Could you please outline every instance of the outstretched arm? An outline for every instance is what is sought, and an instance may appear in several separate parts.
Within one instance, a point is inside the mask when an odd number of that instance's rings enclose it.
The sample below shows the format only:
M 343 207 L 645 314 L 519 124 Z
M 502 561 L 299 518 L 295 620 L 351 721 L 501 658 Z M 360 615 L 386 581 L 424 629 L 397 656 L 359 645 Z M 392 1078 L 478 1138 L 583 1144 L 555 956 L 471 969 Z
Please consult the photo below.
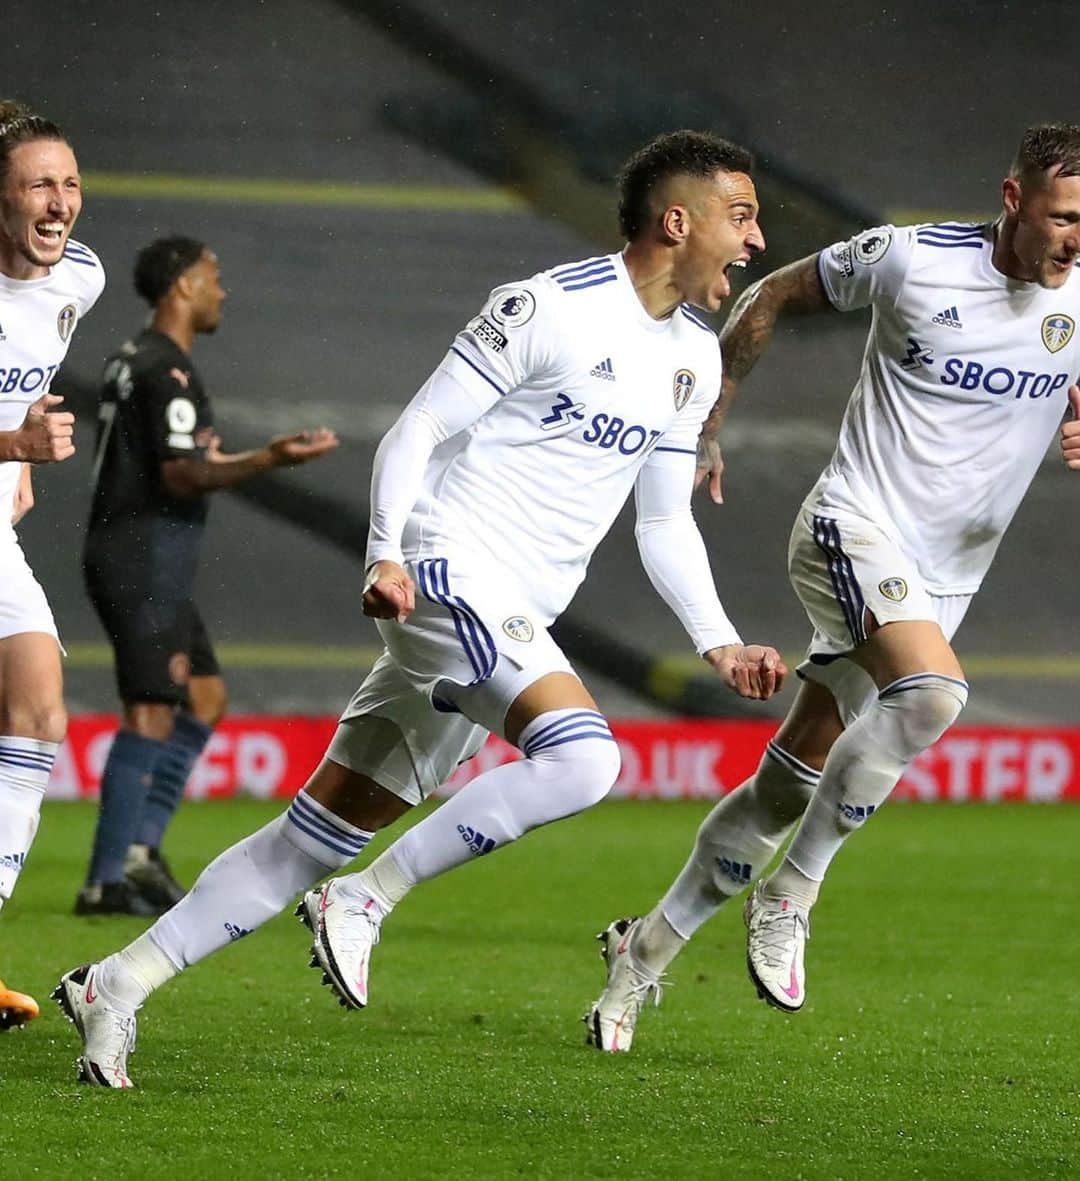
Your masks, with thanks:
M 202 457 L 178 457 L 165 460 L 161 463 L 162 482 L 173 496 L 192 497 L 240 483 L 256 475 L 278 467 L 299 465 L 320 457 L 338 446 L 339 441 L 335 433 L 327 427 L 286 436 L 276 436 L 262 448 L 238 453 L 222 453 L 216 435 Z
M 728 688 L 742 697 L 766 699 L 781 687 L 787 670 L 775 648 L 758 645 L 744 645 L 727 617 L 717 595 L 704 543 L 689 507 L 693 481 L 693 465 L 689 455 L 655 452 L 640 472 L 635 489 L 637 523 L 635 532 L 642 561 L 651 582 L 685 627 L 701 657 L 714 669 Z
M 720 396 L 703 426 L 699 442 L 696 486 L 707 478 L 711 497 L 717 504 L 722 502 L 721 476 L 723 469 L 719 435 L 740 382 L 751 370 L 770 342 L 777 321 L 781 315 L 810 313 L 831 307 L 820 278 L 815 254 L 780 269 L 747 288 L 736 303 L 720 334 L 724 368 Z

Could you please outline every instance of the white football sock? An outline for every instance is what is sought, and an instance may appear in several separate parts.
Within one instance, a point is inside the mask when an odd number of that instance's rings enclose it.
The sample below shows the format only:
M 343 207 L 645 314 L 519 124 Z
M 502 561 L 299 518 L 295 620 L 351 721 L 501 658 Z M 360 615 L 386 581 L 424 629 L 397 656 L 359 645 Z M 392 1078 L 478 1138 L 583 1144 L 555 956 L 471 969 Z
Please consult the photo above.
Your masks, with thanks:
M 546 712 L 530 722 L 517 742 L 527 757 L 482 774 L 404 835 L 386 851 L 396 864 L 396 888 L 426 880 L 513 841 L 534 828 L 582 811 L 602 799 L 617 780 L 620 766 L 619 751 L 604 717 L 593 710 L 568 709 Z
M 286 813 L 224 852 L 203 871 L 189 893 L 145 933 L 177 972 L 245 935 L 282 911 L 297 894 L 311 887 L 318 879 L 352 861 L 374 835 L 351 825 L 301 791 Z M 101 970 L 111 995 L 135 1007 L 162 981 L 164 970 L 139 939 L 122 952 L 103 962 Z
M 41 805 L 59 744 L 18 736 L 2 736 L 0 740 L 0 906 L 12 895 L 18 877 L 24 865 L 38 828 Z
M 770 741 L 754 775 L 722 799 L 708 814 L 698 831 L 693 850 L 683 870 L 636 934 L 632 947 L 636 958 L 651 971 L 661 973 L 698 928 L 728 900 L 758 878 L 805 808 L 820 775 Z
M 779 898 L 785 882 L 795 882 L 786 869 L 789 864 L 810 883 L 820 883 L 843 842 L 885 802 L 909 762 L 939 739 L 960 713 L 967 700 L 968 685 L 963 681 L 932 672 L 904 677 L 883 688 L 876 701 L 837 739 L 826 761 L 818 787 L 780 869 L 763 888 L 766 894 Z

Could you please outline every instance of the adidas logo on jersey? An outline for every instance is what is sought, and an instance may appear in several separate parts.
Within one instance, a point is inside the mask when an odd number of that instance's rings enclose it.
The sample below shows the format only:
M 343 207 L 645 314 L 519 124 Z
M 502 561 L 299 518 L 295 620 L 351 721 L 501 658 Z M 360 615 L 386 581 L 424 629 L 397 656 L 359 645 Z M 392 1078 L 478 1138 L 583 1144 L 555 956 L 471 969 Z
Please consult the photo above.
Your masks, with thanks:
M 957 329 L 962 329 L 963 326 L 960 320 L 957 307 L 955 305 L 940 312 L 932 317 L 932 322 Z
M 615 381 L 615 376 L 611 360 L 607 358 L 594 367 L 590 372 L 592 376 L 601 379 L 611 381 Z
M 7 339 L 5 334 L 3 330 L 2 324 L 0 324 L 0 342 L 4 341 Z
M 5 869 L 13 870 L 17 873 L 21 871 L 24 866 L 26 856 L 24 852 L 17 852 L 13 853 L 0 855 L 0 868 Z

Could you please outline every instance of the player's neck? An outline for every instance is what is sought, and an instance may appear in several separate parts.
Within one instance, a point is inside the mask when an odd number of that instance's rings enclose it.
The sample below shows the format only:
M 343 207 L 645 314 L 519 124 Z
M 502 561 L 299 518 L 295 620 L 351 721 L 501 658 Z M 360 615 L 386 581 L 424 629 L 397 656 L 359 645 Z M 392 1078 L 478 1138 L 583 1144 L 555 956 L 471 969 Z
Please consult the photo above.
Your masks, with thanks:
M 996 271 L 1007 278 L 1025 282 L 1037 282 L 1037 274 L 1030 266 L 1026 266 L 1017 255 L 1014 244 L 1015 226 L 1003 216 L 996 221 L 993 228 L 994 242 L 991 258 L 991 264 Z
M 16 250 L 8 246 L 6 242 L 0 241 L 0 274 L 10 279 L 23 282 L 45 278 L 50 272 L 50 267 L 36 265 Z
M 657 252 L 649 243 L 633 242 L 624 247 L 623 258 L 636 294 L 644 309 L 651 318 L 660 321 L 671 317 L 684 300 L 674 281 L 668 252 Z
M 192 350 L 195 333 L 189 317 L 167 306 L 160 306 L 155 310 L 150 322 L 150 327 L 155 331 L 169 338 L 184 352 L 189 354 Z

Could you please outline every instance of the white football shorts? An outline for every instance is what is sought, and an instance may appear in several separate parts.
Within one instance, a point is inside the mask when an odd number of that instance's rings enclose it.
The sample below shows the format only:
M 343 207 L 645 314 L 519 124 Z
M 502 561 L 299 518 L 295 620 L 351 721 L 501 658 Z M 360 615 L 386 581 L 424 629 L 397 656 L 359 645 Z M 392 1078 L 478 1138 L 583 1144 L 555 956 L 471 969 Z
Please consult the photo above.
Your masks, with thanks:
M 0 639 L 23 633 L 46 633 L 59 639 L 55 622 L 44 591 L 32 573 L 13 531 L 5 531 L 0 537 Z
M 416 585 L 416 608 L 405 623 L 377 621 L 386 649 L 347 706 L 327 753 L 330 759 L 365 775 L 411 804 L 419 803 L 448 778 L 457 765 L 477 753 L 489 731 L 502 735 L 506 711 L 524 689 L 550 672 L 576 673 L 522 594 L 506 581 L 462 576 L 447 559 L 425 559 L 406 566 Z
M 927 591 L 918 570 L 893 539 L 868 518 L 805 504 L 796 518 L 790 539 L 788 565 L 791 582 L 815 630 L 805 658 L 796 671 L 801 677 L 826 686 L 834 695 L 846 727 L 877 697 L 878 690 L 870 676 L 855 663 L 842 657 L 866 640 L 869 614 L 881 625 L 901 621 L 928 621 L 937 623 L 950 643 L 970 605 L 973 595 L 934 595 Z

